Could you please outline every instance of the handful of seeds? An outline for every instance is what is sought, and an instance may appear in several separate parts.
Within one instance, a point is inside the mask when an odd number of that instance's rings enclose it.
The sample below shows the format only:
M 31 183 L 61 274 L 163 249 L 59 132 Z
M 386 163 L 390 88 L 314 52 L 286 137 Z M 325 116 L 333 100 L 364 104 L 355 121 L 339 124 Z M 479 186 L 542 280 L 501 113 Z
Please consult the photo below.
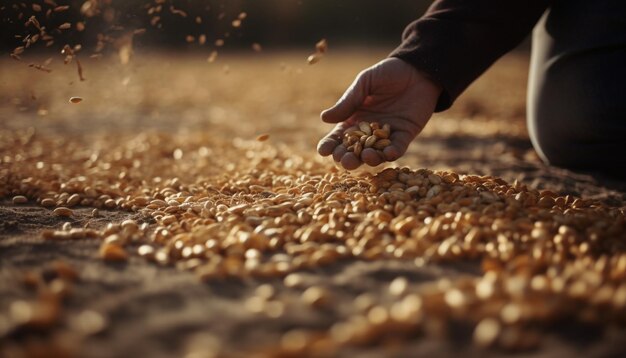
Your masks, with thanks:
M 380 125 L 378 122 L 359 122 L 358 124 L 349 128 L 344 132 L 343 145 L 346 147 L 348 151 L 353 152 L 359 158 L 364 148 L 371 148 L 380 152 L 382 154 L 383 149 L 391 144 L 390 138 L 391 129 L 389 124 Z

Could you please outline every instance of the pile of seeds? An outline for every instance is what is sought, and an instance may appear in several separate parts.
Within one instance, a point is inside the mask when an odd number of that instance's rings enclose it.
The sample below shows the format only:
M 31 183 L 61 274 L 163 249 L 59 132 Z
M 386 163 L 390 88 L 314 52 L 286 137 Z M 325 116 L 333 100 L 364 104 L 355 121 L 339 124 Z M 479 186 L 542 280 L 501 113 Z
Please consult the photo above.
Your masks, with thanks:
M 362 151 L 367 148 L 371 148 L 378 151 L 382 156 L 382 151 L 391 144 L 390 138 L 391 128 L 389 124 L 380 125 L 378 122 L 359 122 L 358 124 L 347 129 L 344 132 L 343 144 L 349 152 L 353 152 L 358 157 L 360 157 Z
M 420 266 L 435 262 L 478 262 L 483 274 L 411 287 L 402 276 L 390 283 L 388 296 L 355 297 L 354 312 L 322 330 L 296 329 L 285 333 L 281 341 L 259 349 L 274 355 L 328 354 L 349 347 L 412 339 L 422 335 L 445 337 L 451 324 L 461 321 L 472 326 L 475 345 L 527 350 L 541 343 L 540 333 L 555 322 L 568 320 L 598 324 L 624 324 L 626 316 L 626 210 L 595 201 L 547 191 L 532 190 L 517 182 L 510 184 L 496 177 L 482 177 L 428 169 L 388 168 L 375 174 L 342 172 L 311 154 L 297 156 L 287 148 L 253 140 L 226 140 L 210 133 L 181 136 L 158 134 L 95 138 L 89 144 L 73 140 L 35 136 L 33 131 L 0 133 L 0 196 L 18 205 L 29 203 L 50 208 L 50 215 L 73 216 L 75 206 L 93 207 L 96 217 L 99 210 L 121 210 L 143 214 L 145 224 L 129 220 L 99 229 L 66 227 L 41 233 L 44 240 L 101 240 L 99 256 L 106 260 L 125 260 L 135 255 L 159 265 L 170 265 L 195 272 L 202 281 L 283 278 L 285 286 L 302 289 L 302 301 L 316 311 L 332 304 L 332 293 L 320 286 L 302 287 L 298 272 L 350 261 L 401 260 Z M 346 133 L 348 146 L 375 148 L 389 136 L 389 127 L 363 123 Z M 285 314 L 285 304 L 265 289 L 245 302 L 248 309 L 277 319 Z

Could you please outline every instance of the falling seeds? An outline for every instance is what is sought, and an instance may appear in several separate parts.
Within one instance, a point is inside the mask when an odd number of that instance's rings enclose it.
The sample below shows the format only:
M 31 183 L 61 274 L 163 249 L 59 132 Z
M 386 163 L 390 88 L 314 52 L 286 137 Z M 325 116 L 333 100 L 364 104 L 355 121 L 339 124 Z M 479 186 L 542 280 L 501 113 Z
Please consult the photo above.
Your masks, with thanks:
M 327 43 L 325 39 L 323 39 L 316 43 L 315 48 L 316 46 L 316 51 L 315 53 L 308 56 L 307 61 L 309 65 L 312 65 L 318 62 L 322 59 L 324 55 L 327 50 Z
M 69 102 L 69 103 L 76 104 L 80 103 L 84 100 L 83 99 L 82 97 L 70 97 Z
M 253 43 L 252 45 L 252 49 L 256 52 L 261 52 L 262 50 L 262 46 L 258 43 Z

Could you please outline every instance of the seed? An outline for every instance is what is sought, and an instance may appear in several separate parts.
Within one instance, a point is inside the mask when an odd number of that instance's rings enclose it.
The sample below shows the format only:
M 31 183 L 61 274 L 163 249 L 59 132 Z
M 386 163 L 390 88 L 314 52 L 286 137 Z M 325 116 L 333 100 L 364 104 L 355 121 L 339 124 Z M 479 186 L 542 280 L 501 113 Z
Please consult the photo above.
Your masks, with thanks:
M 100 257 L 107 261 L 125 261 L 129 258 L 126 252 L 120 245 L 113 243 L 104 243 L 100 248 Z
M 377 137 L 373 135 L 370 135 L 366 140 L 364 144 L 365 149 L 366 148 L 369 148 L 373 146 L 375 143 L 377 139 Z
M 387 147 L 391 144 L 391 141 L 388 139 L 380 139 L 382 140 L 378 140 L 373 146 L 373 148 L 380 150 L 382 150 Z
M 53 214 L 57 216 L 65 217 L 69 217 L 73 215 L 73 211 L 70 209 L 66 207 L 57 207 L 57 208 L 53 210 Z
M 129 220 L 122 221 L 121 225 L 122 229 L 129 234 L 133 234 L 139 230 L 139 227 L 137 223 L 133 220 Z
M 17 195 L 12 198 L 12 203 L 15 205 L 24 204 L 28 202 L 28 200 L 26 197 L 21 195 Z
M 267 140 L 268 138 L 269 140 L 269 134 L 262 134 L 258 136 L 257 136 L 256 140 L 260 142 L 263 142 Z
M 207 57 L 207 62 L 212 63 L 217 59 L 218 53 L 217 51 L 212 51 L 208 58 Z
M 475 328 L 473 337 L 476 344 L 480 346 L 487 347 L 491 345 L 495 342 L 498 337 L 500 333 L 500 325 L 497 320 L 490 318 L 486 318 L 481 321 Z
M 67 200 L 67 206 L 70 207 L 77 205 L 81 200 L 81 199 L 80 195 L 76 194 L 72 194 Z
M 380 139 L 387 139 L 389 136 L 389 131 L 382 129 L 377 129 L 373 131 L 373 135 Z
M 60 25 L 59 25 L 58 29 L 62 30 L 66 30 L 71 28 L 71 23 L 64 23 Z
M 403 295 L 406 291 L 408 286 L 408 281 L 406 278 L 402 277 L 397 277 L 390 283 L 389 290 L 391 294 L 395 296 L 399 296 Z
M 60 277 L 68 281 L 76 281 L 79 277 L 79 273 L 70 265 L 64 261 L 54 261 L 50 266 L 53 271 Z
M 155 250 L 151 245 L 141 245 L 138 249 L 138 253 L 139 255 L 148 259 L 152 259 L 154 258 Z
M 83 101 L 83 98 L 79 97 L 70 97 L 69 102 L 73 104 L 77 104 Z
M 322 56 L 321 54 L 317 53 L 313 54 L 311 54 L 307 59 L 307 63 L 310 65 L 312 65 L 317 63 L 321 60 Z
M 108 324 L 108 320 L 100 313 L 92 310 L 85 310 L 70 320 L 70 326 L 80 333 L 85 336 L 97 334 L 105 330 Z
M 326 39 L 322 39 L 316 43 L 315 48 L 316 46 L 316 51 L 320 53 L 324 53 L 327 51 L 328 47 L 327 41 Z
M 369 122 L 359 122 L 358 126 L 361 132 L 365 134 L 364 135 L 370 136 L 372 134 L 372 130 Z
M 316 286 L 312 286 L 303 292 L 302 296 L 302 300 L 307 304 L 311 306 L 316 308 L 321 307 L 329 303 L 329 295 L 327 291 L 323 288 Z
M 41 200 L 41 205 L 44 207 L 51 207 L 56 205 L 56 203 L 53 199 L 49 198 L 48 198 Z

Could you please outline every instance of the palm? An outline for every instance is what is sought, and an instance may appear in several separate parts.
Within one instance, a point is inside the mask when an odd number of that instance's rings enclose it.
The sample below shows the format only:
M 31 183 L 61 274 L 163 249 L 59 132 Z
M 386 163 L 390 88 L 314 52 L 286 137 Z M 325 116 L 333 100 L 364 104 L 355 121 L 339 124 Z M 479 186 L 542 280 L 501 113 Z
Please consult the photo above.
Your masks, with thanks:
M 393 161 L 403 155 L 411 141 L 418 135 L 433 112 L 436 101 L 440 91 L 432 82 L 424 77 L 416 70 L 401 59 L 389 58 L 362 72 L 334 107 L 322 113 L 322 119 L 327 122 L 338 123 L 334 129 L 319 142 L 318 149 L 320 154 L 326 156 L 332 154 L 334 159 L 339 162 L 347 169 L 353 169 L 364 163 L 375 167 L 385 161 Z M 341 144 L 341 137 L 345 129 L 361 121 L 387 123 L 392 127 L 391 145 L 384 150 L 382 157 L 377 151 L 370 149 L 364 150 L 359 158 Z

